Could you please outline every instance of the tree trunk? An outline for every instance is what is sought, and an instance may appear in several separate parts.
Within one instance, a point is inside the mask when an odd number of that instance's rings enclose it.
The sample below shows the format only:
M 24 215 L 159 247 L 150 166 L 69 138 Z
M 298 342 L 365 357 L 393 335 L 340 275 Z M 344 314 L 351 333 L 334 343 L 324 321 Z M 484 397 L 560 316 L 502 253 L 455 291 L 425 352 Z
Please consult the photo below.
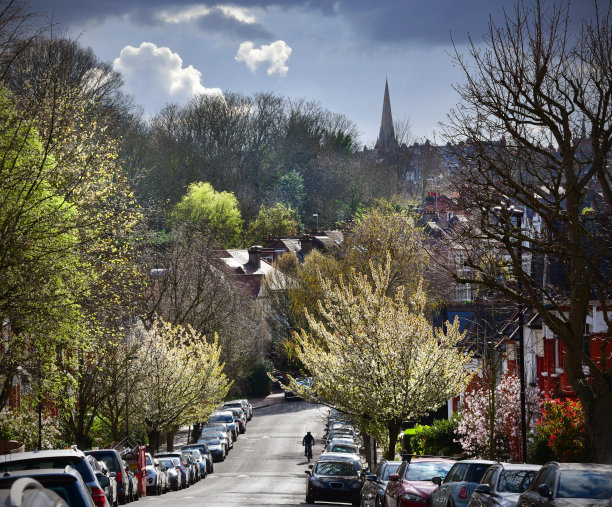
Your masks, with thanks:
M 389 460 L 394 460 L 395 456 L 395 449 L 398 438 L 398 436 L 401 426 L 401 420 L 397 419 L 389 421 L 387 426 L 388 432 L 389 442 L 388 447 L 385 452 L 385 458 Z
M 610 431 L 610 422 L 612 419 L 612 397 L 609 390 L 604 386 L 594 387 L 595 397 L 586 406 L 583 404 L 586 422 L 585 447 L 585 458 L 592 463 L 601 463 L 612 464 L 612 431 Z
M 166 446 L 167 452 L 173 452 L 174 450 L 174 442 L 175 436 L 178 430 L 176 427 L 174 428 L 168 432 L 166 434 L 167 445 Z

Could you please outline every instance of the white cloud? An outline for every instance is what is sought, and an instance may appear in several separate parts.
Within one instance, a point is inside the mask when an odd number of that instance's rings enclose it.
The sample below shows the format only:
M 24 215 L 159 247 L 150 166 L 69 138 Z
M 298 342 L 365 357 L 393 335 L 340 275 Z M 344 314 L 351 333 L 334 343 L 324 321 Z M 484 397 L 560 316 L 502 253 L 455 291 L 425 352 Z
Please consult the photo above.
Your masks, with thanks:
M 204 4 L 200 4 L 180 9 L 169 9 L 161 11 L 158 15 L 159 19 L 167 23 L 176 24 L 196 20 L 209 15 L 219 10 L 225 17 L 233 19 L 241 23 L 250 24 L 254 24 L 257 20 L 253 15 L 249 14 L 249 11 L 241 7 L 230 5 L 218 5 L 210 7 Z
M 221 90 L 217 88 L 205 88 L 201 82 L 202 73 L 191 65 L 183 68 L 183 62 L 179 54 L 173 52 L 167 47 L 157 47 L 154 43 L 144 42 L 138 48 L 128 45 L 123 48 L 119 57 L 114 60 L 113 69 L 121 73 L 128 90 L 142 98 L 146 95 L 146 103 L 158 107 L 169 101 L 182 102 L 196 94 L 222 94 Z
M 251 41 L 243 42 L 240 46 L 236 55 L 235 59 L 240 62 L 244 62 L 251 71 L 255 72 L 257 68 L 261 63 L 268 62 L 269 65 L 267 71 L 268 75 L 278 74 L 281 78 L 285 76 L 289 69 L 286 64 L 291 54 L 292 50 L 283 40 L 278 40 L 268 45 L 263 45 L 256 49 Z
M 211 9 L 205 4 L 191 6 L 180 10 L 167 10 L 161 11 L 158 15 L 159 19 L 165 22 L 173 24 L 190 21 L 203 17 L 211 13 Z

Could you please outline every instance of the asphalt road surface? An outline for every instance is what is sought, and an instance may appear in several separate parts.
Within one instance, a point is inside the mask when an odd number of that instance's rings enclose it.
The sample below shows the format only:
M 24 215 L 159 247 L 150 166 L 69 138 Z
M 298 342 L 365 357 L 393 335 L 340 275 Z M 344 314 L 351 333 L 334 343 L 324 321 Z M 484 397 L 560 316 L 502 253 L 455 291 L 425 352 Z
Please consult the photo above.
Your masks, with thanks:
M 247 426 L 246 432 L 239 436 L 225 461 L 215 463 L 214 473 L 187 489 L 146 498 L 129 505 L 145 507 L 222 506 L 258 505 L 263 506 L 286 506 L 305 505 L 305 493 L 307 461 L 303 454 L 302 439 L 308 430 L 317 438 L 313 452 L 315 459 L 323 449 L 323 431 L 327 410 L 324 406 L 310 404 L 303 401 L 293 401 L 260 408 L 254 412 L 254 416 Z

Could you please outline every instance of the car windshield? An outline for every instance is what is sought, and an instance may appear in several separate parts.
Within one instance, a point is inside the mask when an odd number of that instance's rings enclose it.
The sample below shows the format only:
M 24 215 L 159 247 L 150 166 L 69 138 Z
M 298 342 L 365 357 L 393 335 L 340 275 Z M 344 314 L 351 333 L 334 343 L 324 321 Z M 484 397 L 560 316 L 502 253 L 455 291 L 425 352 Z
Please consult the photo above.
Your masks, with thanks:
M 63 469 L 68 465 L 75 469 L 79 472 L 86 483 L 96 482 L 93 471 L 85 459 L 79 456 L 61 456 L 41 458 L 31 458 L 20 460 L 15 458 L 11 454 L 11 461 L 6 461 L 0 465 L 1 472 L 10 471 L 40 469 L 48 469 L 52 468 L 59 469 Z
M 146 458 L 146 465 L 148 466 L 152 466 L 153 464 L 153 463 L 150 457 L 148 455 Z
M 318 462 L 315 473 L 318 475 L 327 476 L 349 476 L 358 474 L 357 469 L 352 463 L 348 462 Z
M 220 445 L 220 441 L 219 438 L 205 438 L 204 441 L 207 445 L 211 445 L 216 446 Z
M 537 470 L 504 470 L 501 475 L 499 480 L 498 487 L 498 492 L 521 493 L 529 487 L 531 481 Z
M 437 476 L 443 478 L 445 478 L 454 463 L 438 462 L 424 462 L 416 463 L 411 463 L 406 469 L 404 479 L 411 481 L 431 481 L 432 478 Z
M 392 474 L 397 473 L 398 468 L 402 464 L 398 463 L 389 463 L 385 469 L 381 478 L 383 480 L 387 480 L 389 479 L 389 475 Z
M 161 465 L 167 468 L 174 468 L 175 466 L 175 465 L 172 460 L 168 459 L 164 459 L 160 460 L 160 462 Z
M 355 448 L 355 447 L 348 445 L 334 445 L 331 450 L 331 452 L 355 453 L 357 452 Z
M 225 415 L 221 414 L 216 414 L 218 415 L 211 415 L 209 419 L 210 422 L 221 422 L 232 423 L 233 421 L 233 416 L 229 414 Z
M 599 499 L 608 499 L 612 498 L 612 471 L 586 470 L 562 470 L 560 476 L 558 493 L 557 498 L 576 498 Z

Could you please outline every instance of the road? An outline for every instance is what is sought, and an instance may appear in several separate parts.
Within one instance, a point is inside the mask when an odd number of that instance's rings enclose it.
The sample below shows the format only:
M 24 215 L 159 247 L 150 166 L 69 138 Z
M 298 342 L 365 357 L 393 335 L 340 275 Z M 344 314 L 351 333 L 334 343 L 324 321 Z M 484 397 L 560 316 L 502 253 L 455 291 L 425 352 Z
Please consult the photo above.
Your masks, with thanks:
M 322 441 L 326 408 L 301 401 L 293 401 L 260 408 L 254 412 L 254 416 L 248 424 L 246 433 L 239 436 L 232 450 L 224 462 L 215 463 L 214 473 L 190 488 L 156 497 L 148 497 L 130 506 L 166 507 L 203 506 L 242 506 L 247 505 L 276 506 L 287 506 L 304 505 L 307 463 L 303 455 L 301 440 L 308 430 L 317 438 L 314 450 L 315 458 L 323 449 Z

